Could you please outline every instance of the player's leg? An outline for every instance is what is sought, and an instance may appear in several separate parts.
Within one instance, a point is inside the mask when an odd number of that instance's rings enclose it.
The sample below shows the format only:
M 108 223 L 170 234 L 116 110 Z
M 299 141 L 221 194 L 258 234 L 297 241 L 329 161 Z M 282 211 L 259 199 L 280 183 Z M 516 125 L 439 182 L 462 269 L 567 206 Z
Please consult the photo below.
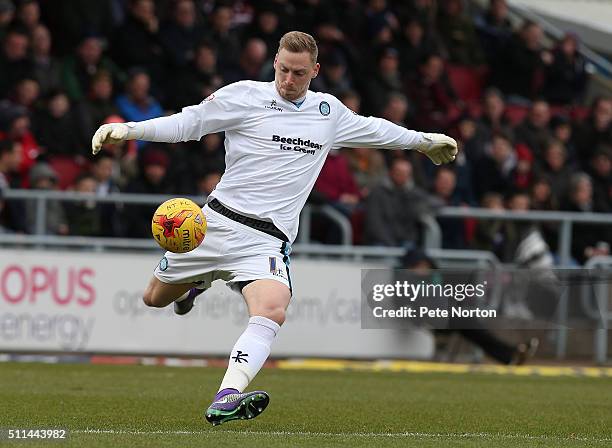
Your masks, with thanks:
M 143 295 L 143 300 L 146 305 L 152 307 L 164 307 L 178 299 L 197 285 L 194 283 L 183 283 L 175 284 L 165 283 L 159 280 L 157 277 L 153 276 L 150 281 Z
M 241 289 L 249 311 L 250 319 L 247 327 L 234 346 L 230 355 L 228 367 L 216 397 L 206 412 L 206 419 L 214 425 L 235 419 L 247 419 L 255 417 L 264 410 L 269 401 L 268 393 L 261 391 L 242 393 L 262 367 L 270 353 L 271 345 L 285 319 L 285 313 L 290 301 L 291 295 L 289 287 L 280 281 L 269 279 L 262 279 L 251 282 Z

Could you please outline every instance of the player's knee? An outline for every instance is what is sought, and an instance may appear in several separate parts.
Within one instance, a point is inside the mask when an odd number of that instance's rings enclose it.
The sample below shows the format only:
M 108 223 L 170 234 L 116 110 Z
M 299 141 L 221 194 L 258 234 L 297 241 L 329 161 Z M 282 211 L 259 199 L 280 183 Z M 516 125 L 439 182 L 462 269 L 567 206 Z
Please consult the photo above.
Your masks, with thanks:
M 261 315 L 275 322 L 279 325 L 281 325 L 284 323 L 286 316 L 286 312 L 284 307 L 269 307 L 262 310 Z
M 143 301 L 147 307 L 161 307 L 155 299 L 154 289 L 150 287 L 147 287 L 143 295 Z

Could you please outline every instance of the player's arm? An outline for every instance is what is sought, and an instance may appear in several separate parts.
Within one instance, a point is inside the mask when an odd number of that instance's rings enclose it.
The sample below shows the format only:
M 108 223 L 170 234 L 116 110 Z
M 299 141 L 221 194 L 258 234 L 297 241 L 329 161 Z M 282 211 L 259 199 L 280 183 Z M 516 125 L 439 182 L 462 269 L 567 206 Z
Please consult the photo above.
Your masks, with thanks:
M 139 140 L 174 143 L 181 141 L 196 140 L 207 134 L 234 129 L 244 120 L 249 108 L 249 85 L 243 82 L 239 82 L 223 87 L 197 105 L 183 108 L 182 112 L 167 116 L 139 122 L 104 124 L 97 130 L 92 139 L 92 151 L 95 155 L 105 143 L 113 144 L 125 140 Z
M 337 128 L 334 147 L 361 147 L 395 149 L 414 149 L 425 154 L 437 165 L 454 161 L 458 150 L 456 140 L 443 134 L 431 133 L 426 133 L 410 130 L 394 124 L 387 120 L 375 117 L 364 117 L 356 114 L 344 106 L 340 101 L 336 102 L 339 111 L 337 117 Z

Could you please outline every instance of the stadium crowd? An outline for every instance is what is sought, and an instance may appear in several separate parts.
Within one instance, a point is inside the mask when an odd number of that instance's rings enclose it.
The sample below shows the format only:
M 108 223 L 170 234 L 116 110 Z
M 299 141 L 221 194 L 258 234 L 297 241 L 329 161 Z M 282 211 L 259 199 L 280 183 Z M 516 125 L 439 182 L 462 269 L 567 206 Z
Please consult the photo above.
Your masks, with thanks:
M 321 70 L 310 89 L 334 94 L 356 113 L 379 116 L 410 129 L 446 133 L 458 139 L 461 151 L 454 165 L 437 168 L 415 151 L 332 150 L 310 198 L 313 204 L 330 204 L 350 219 L 355 229 L 355 243 L 399 246 L 418 243 L 422 236 L 418 217 L 444 205 L 482 206 L 490 209 L 612 212 L 612 97 L 601 97 L 585 106 L 584 99 L 589 79 L 586 61 L 577 51 L 579 39 L 573 34 L 547 45 L 540 25 L 528 22 L 516 26 L 509 20 L 506 0 L 490 0 L 488 10 L 473 13 L 462 0 L 225 0 L 0 0 L 0 232 L 34 232 L 35 205 L 26 201 L 1 201 L 1 192 L 8 188 L 66 189 L 103 195 L 114 192 L 209 195 L 224 171 L 223 135 L 209 135 L 198 142 L 161 145 L 138 142 L 107 146 L 97 158 L 90 158 L 90 137 L 101 123 L 139 121 L 172 113 L 199 102 L 220 87 L 242 79 L 269 81 L 274 77 L 272 63 L 280 36 L 293 28 L 313 34 L 319 43 Z M 152 207 L 50 201 L 46 225 L 48 234 L 149 237 Z M 516 261 L 518 245 L 533 233 L 534 225 L 439 218 L 445 248 L 474 248 L 492 250 L 504 261 Z M 577 263 L 608 250 L 609 230 L 600 226 L 574 225 L 572 255 Z M 337 230 L 322 219 L 314 223 L 313 236 L 323 242 L 338 242 Z M 554 253 L 558 230 L 554 225 L 540 227 L 538 232 Z

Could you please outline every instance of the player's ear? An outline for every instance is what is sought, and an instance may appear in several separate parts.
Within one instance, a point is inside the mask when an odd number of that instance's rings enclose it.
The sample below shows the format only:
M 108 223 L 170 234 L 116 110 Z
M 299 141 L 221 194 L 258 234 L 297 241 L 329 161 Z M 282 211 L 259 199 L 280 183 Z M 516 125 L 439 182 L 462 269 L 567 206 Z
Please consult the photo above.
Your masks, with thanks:
M 316 63 L 314 69 L 312 77 L 312 79 L 316 78 L 319 72 L 320 66 L 320 64 L 318 63 Z

